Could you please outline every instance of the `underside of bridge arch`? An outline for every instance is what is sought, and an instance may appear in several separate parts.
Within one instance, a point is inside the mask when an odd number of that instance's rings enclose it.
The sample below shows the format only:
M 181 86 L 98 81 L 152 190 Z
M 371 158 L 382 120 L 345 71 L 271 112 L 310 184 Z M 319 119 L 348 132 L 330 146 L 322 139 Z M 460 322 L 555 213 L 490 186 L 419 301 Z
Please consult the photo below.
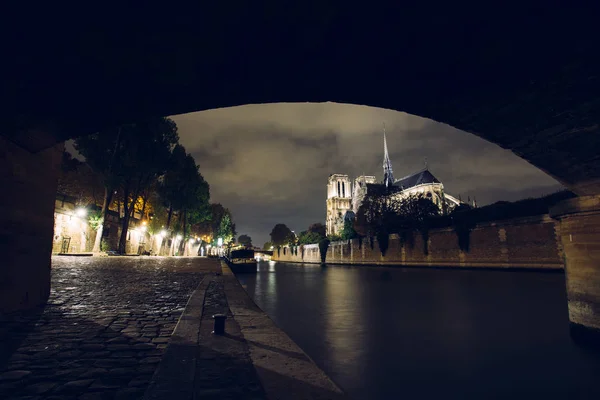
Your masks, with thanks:
M 354 8 L 346 3 L 308 2 L 296 8 L 279 2 L 219 2 L 211 8 L 143 10 L 137 9 L 74 15 L 75 10 L 39 10 L 40 20 L 28 13 L 15 13 L 10 25 L 12 41 L 6 45 L 3 66 L 7 72 L 2 94 L 3 148 L 29 152 L 30 163 L 63 140 L 152 115 L 168 115 L 249 103 L 323 101 L 369 105 L 397 110 L 443 122 L 507 148 L 549 174 L 582 197 L 600 195 L 600 84 L 598 55 L 597 6 L 561 6 L 547 2 L 529 2 L 518 6 L 493 9 L 487 4 L 450 3 L 404 6 L 399 0 Z M 600 293 L 585 289 L 584 304 L 596 320 L 582 324 L 600 330 Z M 599 251 L 583 256 L 582 280 L 593 276 L 600 288 Z M 581 245 L 600 249 L 596 231 Z M 593 200 L 586 209 L 586 221 L 597 217 Z M 574 215 L 582 210 L 572 207 L 556 216 Z M 3 172 L 4 183 L 10 184 L 17 178 Z

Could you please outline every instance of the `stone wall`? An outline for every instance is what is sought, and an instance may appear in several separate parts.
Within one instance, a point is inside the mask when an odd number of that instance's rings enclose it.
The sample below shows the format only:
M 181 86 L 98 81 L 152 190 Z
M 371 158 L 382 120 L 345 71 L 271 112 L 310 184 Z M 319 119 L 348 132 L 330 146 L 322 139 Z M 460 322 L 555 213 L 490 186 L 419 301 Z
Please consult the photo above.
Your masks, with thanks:
M 331 243 L 327 252 L 326 263 L 331 264 L 400 265 L 409 266 L 525 268 L 556 269 L 564 269 L 562 250 L 556 230 L 557 226 L 548 215 L 501 221 L 477 225 L 469 234 L 469 251 L 460 250 L 457 235 L 452 228 L 430 230 L 426 251 L 423 238 L 418 232 L 403 240 L 397 235 L 390 235 L 389 246 L 384 257 L 381 253 L 376 239 L 356 239 Z M 321 263 L 318 245 L 305 245 L 294 248 L 283 248 L 274 252 L 273 260 L 293 262 Z
M 54 202 L 61 159 L 64 146 L 62 143 L 37 153 L 31 153 L 0 136 L 0 186 L 4 191 L 0 201 L 0 254 L 2 258 L 0 265 L 0 314 L 33 307 L 43 304 L 49 296 Z
M 52 254 L 69 253 L 90 253 L 93 249 L 96 233 L 89 225 L 88 216 L 78 216 L 75 202 L 63 196 L 59 195 L 55 201 L 54 218 L 54 231 L 52 249 Z M 141 246 L 144 251 L 160 249 L 160 242 L 162 238 L 158 235 L 151 235 L 143 229 L 142 222 L 137 218 L 131 218 L 130 220 L 126 244 L 126 254 L 137 254 Z M 105 235 L 102 240 L 109 247 L 103 250 L 117 250 L 122 227 L 116 212 L 111 211 L 107 215 L 107 222 L 104 227 Z

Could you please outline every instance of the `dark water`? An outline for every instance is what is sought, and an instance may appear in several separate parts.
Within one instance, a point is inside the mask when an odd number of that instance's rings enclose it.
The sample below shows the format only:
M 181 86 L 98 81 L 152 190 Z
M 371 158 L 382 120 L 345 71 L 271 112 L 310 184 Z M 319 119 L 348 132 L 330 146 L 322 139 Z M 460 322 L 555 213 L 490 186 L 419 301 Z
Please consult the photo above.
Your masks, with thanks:
M 581 398 L 600 399 L 600 358 L 574 345 L 569 339 L 564 277 L 563 273 L 414 269 L 328 266 L 276 263 L 260 263 L 258 274 L 239 274 L 238 278 L 256 303 L 337 383 L 354 399 L 458 399 L 521 398 L 568 399 Z

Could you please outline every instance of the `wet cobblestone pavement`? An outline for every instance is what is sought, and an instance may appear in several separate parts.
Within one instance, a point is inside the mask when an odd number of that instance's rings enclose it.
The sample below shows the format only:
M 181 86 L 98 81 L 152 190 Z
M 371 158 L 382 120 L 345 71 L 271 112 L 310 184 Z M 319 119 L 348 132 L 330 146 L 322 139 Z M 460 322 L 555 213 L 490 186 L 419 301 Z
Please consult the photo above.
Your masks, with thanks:
M 0 322 L 0 399 L 78 399 L 82 400 L 109 399 L 141 399 L 167 344 L 170 336 L 189 297 L 206 273 L 214 273 L 215 264 L 200 258 L 116 257 L 99 258 L 85 257 L 53 257 L 52 292 L 47 306 L 42 310 L 3 317 Z

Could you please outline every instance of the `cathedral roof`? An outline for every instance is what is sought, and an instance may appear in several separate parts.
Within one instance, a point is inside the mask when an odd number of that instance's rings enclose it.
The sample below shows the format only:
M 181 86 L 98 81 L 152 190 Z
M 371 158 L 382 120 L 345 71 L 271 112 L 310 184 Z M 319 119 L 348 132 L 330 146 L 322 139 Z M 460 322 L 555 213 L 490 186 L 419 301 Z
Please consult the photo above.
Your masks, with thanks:
M 418 185 L 432 183 L 441 183 L 436 177 L 432 175 L 428 169 L 425 169 L 407 176 L 403 178 L 399 179 L 394 182 L 394 186 L 400 187 L 403 189 L 407 189 Z

